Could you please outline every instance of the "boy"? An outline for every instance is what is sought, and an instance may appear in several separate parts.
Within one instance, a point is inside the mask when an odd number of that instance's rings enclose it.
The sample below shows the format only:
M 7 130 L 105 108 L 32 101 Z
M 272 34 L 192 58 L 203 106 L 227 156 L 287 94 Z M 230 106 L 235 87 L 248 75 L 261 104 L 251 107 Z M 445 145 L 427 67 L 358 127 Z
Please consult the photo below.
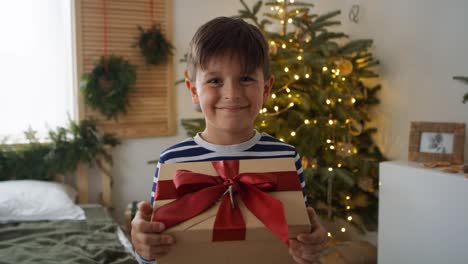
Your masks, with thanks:
M 286 144 L 264 133 L 257 132 L 252 126 L 263 104 L 268 98 L 274 80 L 269 71 L 268 46 L 261 32 L 255 27 L 239 19 L 220 17 L 208 22 L 198 29 L 190 44 L 188 60 L 188 72 L 185 84 L 191 94 L 193 103 L 200 105 L 206 122 L 206 129 L 193 138 L 188 139 L 165 150 L 161 154 L 152 189 L 151 204 L 153 204 L 157 181 L 159 164 L 180 162 L 283 157 L 294 157 L 301 185 L 305 185 L 299 156 L 294 147 Z M 152 210 L 151 205 L 146 202 L 141 202 L 132 224 L 132 241 L 140 263 L 153 263 L 158 256 L 167 253 L 176 243 L 173 237 L 161 233 L 164 229 L 164 224 L 157 222 L 149 222 Z M 307 208 L 312 226 L 311 233 L 298 235 L 297 239 L 291 240 L 289 251 L 293 259 L 298 263 L 312 263 L 317 260 L 321 249 L 327 240 L 326 232 L 318 222 L 313 209 Z

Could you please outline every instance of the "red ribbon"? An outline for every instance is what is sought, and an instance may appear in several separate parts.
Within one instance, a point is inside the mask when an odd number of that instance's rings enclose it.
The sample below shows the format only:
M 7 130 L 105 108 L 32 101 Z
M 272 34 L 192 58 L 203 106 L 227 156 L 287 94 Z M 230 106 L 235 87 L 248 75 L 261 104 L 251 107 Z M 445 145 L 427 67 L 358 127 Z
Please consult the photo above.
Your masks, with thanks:
M 218 209 L 213 229 L 213 241 L 245 240 L 245 223 L 239 207 L 236 203 L 236 199 L 231 200 L 228 191 L 230 186 L 236 190 L 245 206 L 268 228 L 282 241 L 288 245 L 288 227 L 286 222 L 284 209 L 281 201 L 263 191 L 300 191 L 301 189 L 296 171 L 257 173 L 239 173 L 239 160 L 228 160 L 226 161 L 213 161 L 212 164 L 219 176 L 212 176 L 185 170 L 177 170 L 173 180 L 159 181 L 157 187 L 155 200 L 171 199 L 175 200 L 154 210 L 152 220 L 164 223 L 167 229 L 201 213 L 210 207 L 221 197 L 221 202 Z

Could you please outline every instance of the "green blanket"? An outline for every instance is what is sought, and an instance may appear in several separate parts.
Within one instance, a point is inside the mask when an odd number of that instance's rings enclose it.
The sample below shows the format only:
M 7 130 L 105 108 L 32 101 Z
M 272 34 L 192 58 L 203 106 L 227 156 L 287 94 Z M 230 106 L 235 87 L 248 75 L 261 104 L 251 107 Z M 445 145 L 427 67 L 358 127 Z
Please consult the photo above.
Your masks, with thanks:
M 85 211 L 87 216 L 87 220 L 73 220 L 51 221 L 30 222 L 15 224 L 6 224 L 0 225 L 0 264 L 47 263 L 78 263 L 82 264 L 93 263 L 137 263 L 131 254 L 126 251 L 119 241 L 116 231 L 116 225 L 105 211 L 101 208 L 87 208 Z

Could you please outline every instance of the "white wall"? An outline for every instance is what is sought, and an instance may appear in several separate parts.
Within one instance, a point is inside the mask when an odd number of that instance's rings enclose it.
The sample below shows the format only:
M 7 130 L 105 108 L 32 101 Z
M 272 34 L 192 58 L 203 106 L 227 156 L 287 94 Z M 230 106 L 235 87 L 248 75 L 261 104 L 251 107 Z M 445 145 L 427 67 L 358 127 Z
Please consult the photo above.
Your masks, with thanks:
M 392 159 L 407 159 L 409 127 L 410 121 L 435 121 L 466 122 L 468 118 L 468 106 L 461 103 L 462 96 L 468 87 L 451 79 L 452 75 L 468 75 L 468 35 L 466 29 L 468 22 L 468 1 L 460 0 L 447 0 L 443 1 L 429 0 L 395 0 L 389 1 L 379 0 L 308 0 L 316 5 L 314 10 L 319 13 L 339 9 L 343 12 L 340 18 L 343 23 L 342 30 L 353 38 L 370 38 L 375 40 L 375 54 L 381 61 L 380 71 L 383 88 L 379 95 L 382 102 L 375 110 L 375 123 L 380 130 L 376 138 L 382 150 Z M 122 222 L 124 208 L 132 200 L 149 200 L 152 178 L 155 166 L 146 164 L 148 160 L 157 159 L 160 151 L 186 137 L 185 132 L 179 125 L 177 135 L 172 137 L 125 140 L 114 152 L 115 165 L 111 171 L 115 178 L 114 193 L 115 216 Z M 176 48 L 175 65 L 176 78 L 181 78 L 185 66 L 177 62 L 187 50 L 188 44 L 196 29 L 203 23 L 217 16 L 230 16 L 236 14 L 241 5 L 238 0 L 174 0 L 174 43 Z M 182 85 L 176 88 L 178 119 L 179 124 L 181 118 L 198 117 L 191 104 L 190 98 Z M 359 24 L 349 22 L 347 13 L 352 4 L 360 4 Z M 248 0 L 250 5 L 256 1 Z

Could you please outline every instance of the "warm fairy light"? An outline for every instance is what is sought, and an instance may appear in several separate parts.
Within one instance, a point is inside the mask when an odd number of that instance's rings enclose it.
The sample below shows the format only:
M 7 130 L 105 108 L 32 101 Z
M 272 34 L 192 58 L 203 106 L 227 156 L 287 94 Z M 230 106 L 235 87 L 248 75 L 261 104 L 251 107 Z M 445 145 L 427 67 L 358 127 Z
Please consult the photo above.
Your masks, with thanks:
M 301 52 L 305 51 L 303 49 L 299 49 L 299 52 L 303 53 Z
M 338 102 L 342 102 L 342 99 L 340 98 L 338 98 Z
M 292 95 L 290 94 L 288 94 L 288 98 L 292 98 Z
M 275 9 L 278 10 L 279 10 L 279 6 L 275 6 Z
M 326 141 L 329 145 L 331 143 L 331 139 L 327 139 Z
M 282 138 L 278 139 L 283 142 L 284 142 L 284 139 Z
M 335 73 L 335 69 L 332 69 L 331 72 L 334 73 Z
M 329 69 L 325 66 L 322 68 L 323 72 L 327 71 Z
M 287 67 L 285 67 L 284 70 L 285 72 L 289 72 L 289 68 Z
M 346 200 L 350 200 L 350 196 L 346 196 Z
M 334 150 L 332 149 L 334 149 L 336 148 L 332 145 L 331 144 L 330 149 Z
M 355 154 L 359 153 L 358 152 L 358 151 L 355 147 L 353 150 L 354 155 Z
M 299 80 L 300 76 L 299 78 L 299 75 L 294 75 L 294 79 L 297 80 Z
M 344 232 L 342 233 L 346 232 L 346 228 L 342 227 L 341 230 L 341 232 Z
M 311 76 L 309 74 L 305 74 L 305 78 L 309 78 Z
M 348 216 L 347 220 L 350 221 L 352 220 L 352 216 Z
M 282 14 L 281 13 L 285 10 L 282 9 L 279 9 L 278 13 Z
M 326 99 L 326 103 L 327 105 L 331 104 L 331 100 L 330 99 Z
M 274 100 L 276 98 L 276 94 L 273 93 L 271 96 Z
M 292 131 L 290 134 L 292 135 L 290 136 L 294 136 L 292 137 L 296 136 L 296 132 Z
M 329 166 L 328 171 L 332 172 L 330 171 L 333 171 L 333 169 L 334 168 L 330 167 Z
M 279 107 L 278 106 L 274 106 L 274 110 L 277 111 L 279 110 Z
M 282 48 L 285 49 L 286 48 L 286 44 L 282 44 Z
M 290 88 L 286 87 L 286 92 L 289 93 L 290 93 L 291 89 L 290 91 Z
M 342 81 L 345 81 L 347 79 L 344 77 L 342 77 Z
M 292 18 L 289 18 L 288 21 L 288 23 L 292 23 L 293 22 Z
M 310 121 L 307 119 L 305 119 L 304 122 L 306 125 L 310 124 Z
M 345 123 L 347 124 L 351 121 L 349 119 L 346 119 Z
M 259 113 L 262 114 L 262 109 L 261 110 L 260 108 Z
M 315 123 L 313 124 L 317 124 L 317 120 L 315 118 L 313 122 Z
M 332 237 L 332 235 L 329 231 L 327 234 L 328 234 L 328 237 Z
M 353 104 L 357 101 L 356 100 L 355 98 L 352 98 L 351 101 Z
M 337 167 L 341 168 L 342 164 L 340 162 L 339 164 L 338 162 Z
M 284 24 L 284 20 L 279 21 L 282 23 L 280 24 Z
M 299 61 L 302 60 L 302 56 L 299 55 L 297 58 Z
M 310 39 L 308 37 L 306 40 L 306 43 L 309 43 Z
M 299 10 L 296 10 L 296 14 L 299 14 Z
M 335 73 L 337 75 L 341 74 L 340 73 L 340 70 L 338 68 Z
M 352 208 L 348 205 L 347 207 L 346 205 L 346 209 L 349 210 Z
M 330 120 L 328 121 L 329 125 L 333 125 L 333 120 Z
M 289 39 L 289 42 L 292 43 L 293 41 L 293 39 Z
M 301 96 L 298 94 L 296 94 L 297 99 L 299 97 Z
M 274 11 L 274 7 L 270 7 L 271 11 Z
M 263 108 L 263 112 L 266 113 L 267 112 L 267 108 Z
M 275 45 L 276 43 L 273 41 L 270 42 L 271 45 Z
M 294 0 L 290 0 L 290 3 L 294 3 Z
M 294 103 L 292 102 L 288 105 L 291 107 L 295 106 L 294 105 Z

